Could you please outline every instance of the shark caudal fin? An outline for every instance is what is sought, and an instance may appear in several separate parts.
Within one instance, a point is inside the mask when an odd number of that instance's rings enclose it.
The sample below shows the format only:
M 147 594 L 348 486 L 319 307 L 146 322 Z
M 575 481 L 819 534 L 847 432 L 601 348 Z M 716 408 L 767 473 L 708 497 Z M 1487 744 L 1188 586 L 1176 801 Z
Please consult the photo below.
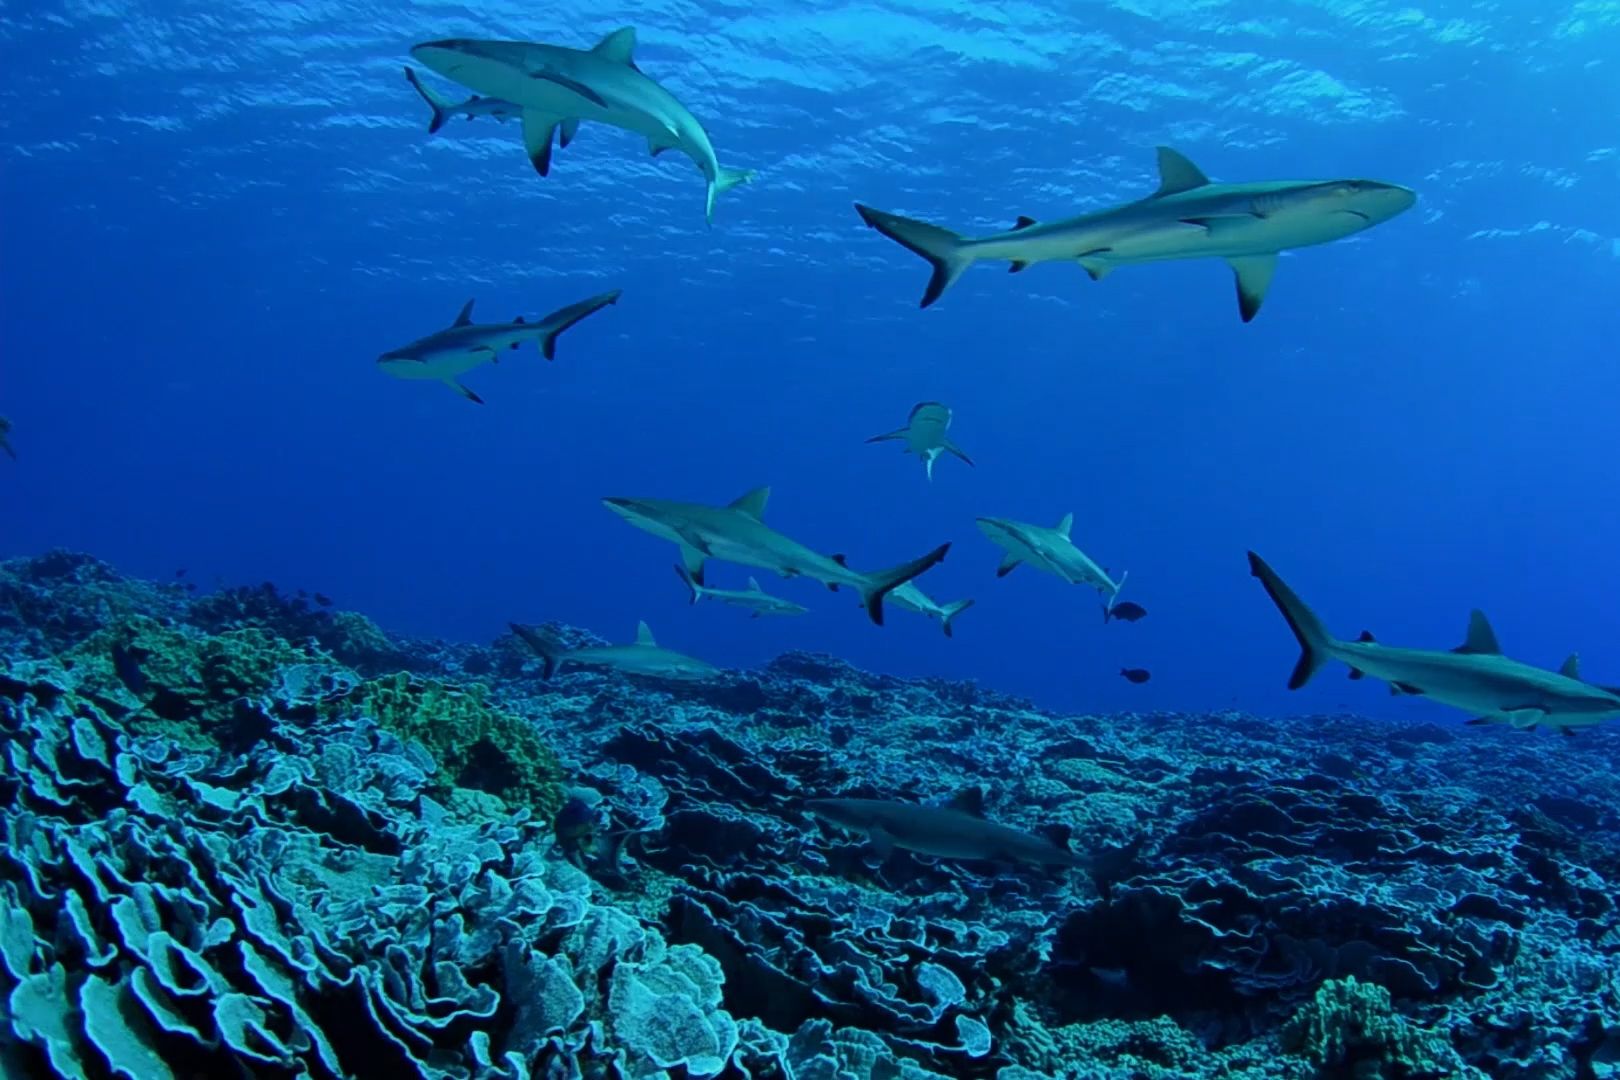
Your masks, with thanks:
M 706 222 L 712 226 L 714 204 L 717 196 L 752 180 L 756 176 L 755 170 L 719 167 L 716 177 L 709 181 L 706 194 Z
M 548 361 L 554 359 L 557 339 L 563 332 L 602 308 L 616 303 L 623 290 L 614 290 L 557 310 L 540 321 L 544 329 L 538 338 L 538 344 L 543 357 Z
M 929 262 L 933 272 L 919 305 L 925 309 L 936 301 L 975 260 L 964 250 L 965 238 L 945 228 L 878 210 L 856 203 L 855 208 L 866 224 Z
M 514 634 L 526 643 L 542 660 L 542 677 L 547 680 L 551 679 L 556 673 L 567 650 L 560 640 L 546 632 L 514 623 L 508 625 Z
M 883 625 L 882 599 L 894 589 L 918 576 L 943 560 L 951 545 L 947 542 L 920 558 L 894 568 L 865 575 L 865 583 L 861 589 L 862 601 L 872 622 L 879 626 Z
M 408 66 L 404 69 L 407 80 L 433 111 L 428 130 L 430 134 L 438 132 L 452 115 L 453 104 L 422 83 L 413 69 Z
M 943 606 L 942 611 L 942 630 L 946 637 L 953 637 L 953 620 L 961 613 L 974 605 L 975 601 L 971 599 L 966 599 Z
M 1289 679 L 1288 689 L 1299 689 L 1330 659 L 1326 651 L 1336 643 L 1318 617 L 1260 557 L 1251 551 L 1248 555 L 1251 575 L 1257 577 L 1288 623 L 1301 647 L 1301 655 Z
M 673 567 L 689 591 L 689 604 L 695 604 L 702 598 L 703 589 L 694 578 L 692 574 L 684 564 L 678 563 Z

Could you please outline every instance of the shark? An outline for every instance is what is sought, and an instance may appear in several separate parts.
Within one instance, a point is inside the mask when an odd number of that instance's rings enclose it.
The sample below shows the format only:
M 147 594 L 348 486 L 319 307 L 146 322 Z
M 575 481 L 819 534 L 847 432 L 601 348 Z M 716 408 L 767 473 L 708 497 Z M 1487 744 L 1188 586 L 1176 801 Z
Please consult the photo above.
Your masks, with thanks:
M 867 225 L 928 261 L 933 271 L 919 306 L 928 308 L 975 262 L 1006 260 L 1014 274 L 1043 261 L 1079 262 L 1093 280 L 1101 280 L 1118 267 L 1171 260 L 1224 258 L 1234 275 L 1242 322 L 1251 322 L 1262 307 L 1281 252 L 1340 240 L 1390 220 L 1416 204 L 1416 192 L 1396 184 L 1366 179 L 1290 180 L 1216 184 L 1183 154 L 1163 145 L 1157 148 L 1159 186 L 1151 195 L 1121 206 L 1044 223 L 1022 215 L 1009 230 L 976 238 L 857 203 L 856 210 Z
M 724 507 L 668 500 L 615 497 L 603 498 L 604 506 L 634 526 L 678 545 L 684 568 L 696 584 L 702 585 L 705 560 L 711 558 L 772 571 L 784 577 L 806 576 L 835 590 L 846 585 L 858 590 L 871 622 L 883 625 L 883 599 L 895 589 L 943 560 L 950 547 L 948 541 L 921 557 L 890 569 L 867 573 L 851 570 L 841 556 L 825 556 L 767 526 L 762 519 L 770 492 L 769 486 L 751 490 Z
M 661 647 L 656 642 L 646 622 L 638 622 L 636 639 L 630 644 L 568 648 L 558 639 L 542 630 L 515 623 L 509 623 L 510 629 L 542 659 L 542 676 L 549 681 L 565 664 L 606 669 L 624 674 L 680 681 L 701 681 L 719 674 L 720 669 L 702 660 Z
M 722 603 L 747 609 L 755 619 L 763 615 L 776 615 L 787 616 L 804 614 L 809 610 L 800 604 L 766 593 L 754 577 L 749 577 L 746 590 L 729 590 L 703 586 L 696 581 L 686 566 L 676 563 L 675 570 L 689 590 L 691 604 L 696 604 L 700 599 L 710 598 Z
M 1287 684 L 1290 690 L 1302 688 L 1324 664 L 1333 659 L 1348 665 L 1352 680 L 1368 676 L 1387 682 L 1394 694 L 1420 695 L 1473 714 L 1472 724 L 1503 724 L 1521 729 L 1550 728 L 1568 734 L 1620 715 L 1620 688 L 1591 684 L 1580 680 L 1578 657 L 1572 654 L 1556 672 L 1505 657 L 1487 617 L 1479 610 L 1472 611 L 1463 643 L 1449 651 L 1406 648 L 1380 644 L 1368 631 L 1352 642 L 1333 637 L 1320 619 L 1264 560 L 1252 551 L 1247 554 L 1251 575 L 1258 578 L 1296 637 L 1302 651 Z
M 554 360 L 557 336 L 593 313 L 617 302 L 622 291 L 614 290 L 560 309 L 536 321 L 527 322 L 520 316 L 508 323 L 476 324 L 472 322 L 473 299 L 467 301 L 451 326 L 378 356 L 377 364 L 386 373 L 405 380 L 428 380 L 441 382 L 473 402 L 483 404 L 483 399 L 458 381 L 458 377 L 487 362 L 497 362 L 505 349 L 516 349 L 523 341 L 534 340 L 545 360 Z
M 904 451 L 919 455 L 923 462 L 927 479 L 931 481 L 935 461 L 943 453 L 949 452 L 970 466 L 974 465 L 973 461 L 946 436 L 952 418 L 952 410 L 939 402 L 926 401 L 913 406 L 906 427 L 868 438 L 867 443 L 900 440 L 905 441 Z
M 819 798 L 807 800 L 804 808 L 817 818 L 844 829 L 864 833 L 885 859 L 894 847 L 939 858 L 1016 862 L 1068 868 L 1087 865 L 1089 860 L 1045 838 L 1002 825 L 963 810 L 896 801 L 861 798 Z
M 1102 594 L 1105 620 L 1129 573 L 1122 573 L 1117 581 L 1112 579 L 1109 572 L 1078 549 L 1070 539 L 1074 514 L 1068 513 L 1054 528 L 990 517 L 977 518 L 979 529 L 992 541 L 1007 552 L 995 573 L 1002 578 L 1023 563 L 1052 574 L 1071 584 L 1090 585 Z
M 13 460 L 16 460 L 16 454 L 9 441 L 9 435 L 12 428 L 12 423 L 8 418 L 0 417 L 0 450 Z
M 522 107 L 503 99 L 474 95 L 460 103 L 451 102 L 423 83 L 413 69 L 406 65 L 404 74 L 410 84 L 430 107 L 432 114 L 428 129 L 429 134 L 438 132 L 448 121 L 456 116 L 464 116 L 469 120 L 482 116 L 489 116 L 501 123 L 521 115 Z
M 953 619 L 974 604 L 974 600 L 966 599 L 943 605 L 939 604 L 923 592 L 914 582 L 908 581 L 897 587 L 889 593 L 889 600 L 897 606 L 941 621 L 943 633 L 947 637 L 953 637 Z
M 693 114 L 667 90 L 640 70 L 633 57 L 638 39 L 634 27 L 624 27 L 610 33 L 589 50 L 521 41 L 446 39 L 413 45 L 411 54 L 426 67 L 481 94 L 517 103 L 521 108 L 525 149 L 534 168 L 542 177 L 549 174 L 554 137 L 564 148 L 573 140 L 581 121 L 600 122 L 644 136 L 654 157 L 673 148 L 690 158 L 707 180 L 705 218 L 712 225 L 715 197 L 754 178 L 753 170 L 721 167 L 706 130 Z

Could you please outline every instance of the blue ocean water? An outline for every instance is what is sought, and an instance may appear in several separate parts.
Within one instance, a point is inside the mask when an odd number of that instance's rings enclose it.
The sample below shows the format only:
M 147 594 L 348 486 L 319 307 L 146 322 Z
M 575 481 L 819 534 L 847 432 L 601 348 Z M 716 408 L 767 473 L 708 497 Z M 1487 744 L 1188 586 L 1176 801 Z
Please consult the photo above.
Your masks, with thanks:
M 1620 149 L 1620 5 L 1343 2 L 885 3 L 840 5 L 446 5 L 95 3 L 15 4 L 0 14 L 8 55 L 0 178 L 0 401 L 19 460 L 0 462 L 0 556 L 75 547 L 139 576 L 311 587 L 408 635 L 487 641 L 515 621 L 563 620 L 624 641 L 643 618 L 666 644 L 728 666 L 754 666 L 791 647 L 827 651 L 871 670 L 970 678 L 1061 708 L 1337 710 L 1456 720 L 1425 702 L 1391 701 L 1380 684 L 1323 680 L 1292 696 L 1282 688 L 1296 648 L 1242 558 L 1251 547 L 1271 561 L 1340 633 L 1441 648 L 1459 640 L 1470 607 L 1488 611 L 1509 653 L 1546 666 L 1579 649 L 1591 678 L 1620 683 L 1620 562 L 1611 455 L 1620 317 Z M 1285 255 L 1263 313 L 1245 326 L 1219 261 L 1126 268 L 1095 284 L 1075 267 L 975 268 L 932 309 L 918 311 L 924 264 L 860 224 L 854 200 L 977 232 L 1099 208 L 1150 192 L 1157 144 L 1174 145 L 1217 180 L 1361 176 L 1414 187 L 1417 208 L 1354 239 Z M 588 125 L 541 180 L 525 161 L 516 124 L 454 121 L 435 136 L 401 72 L 414 41 L 461 34 L 585 45 L 633 21 L 640 64 L 703 119 L 725 164 L 759 169 L 757 181 L 721 197 L 710 229 L 696 171 L 625 132 Z M 803 581 L 765 585 L 814 609 L 802 619 L 753 621 L 715 605 L 688 606 L 667 544 L 628 528 L 599 504 L 609 494 L 722 502 L 769 483 L 771 524 L 860 568 L 892 565 L 950 539 L 949 558 L 918 583 L 937 600 L 976 599 L 947 641 L 934 623 L 898 610 L 874 628 L 851 598 Z M 467 377 L 486 405 L 378 373 L 378 353 L 447 325 L 468 297 L 486 318 L 539 314 L 612 287 L 622 302 L 565 335 L 550 365 L 526 349 Z M 1027 571 L 996 579 L 999 552 L 973 528 L 979 514 L 1051 523 L 1072 510 L 1078 546 L 1118 572 L 1148 619 L 1103 625 L 1094 594 Z M 948 402 L 975 469 L 944 459 L 932 484 L 893 444 L 865 445 L 925 398 Z M 713 583 L 740 587 L 747 571 L 717 565 Z M 1154 671 L 1142 687 L 1117 678 L 1121 665 Z

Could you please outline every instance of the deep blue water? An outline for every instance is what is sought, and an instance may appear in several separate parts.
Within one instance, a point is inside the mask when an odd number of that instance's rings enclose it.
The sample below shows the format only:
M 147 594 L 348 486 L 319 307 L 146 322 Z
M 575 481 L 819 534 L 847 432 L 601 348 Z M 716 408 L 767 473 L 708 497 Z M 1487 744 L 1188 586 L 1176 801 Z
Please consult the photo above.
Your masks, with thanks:
M 824 650 L 881 671 L 977 678 L 1053 706 L 1361 710 L 1456 718 L 1333 672 L 1290 696 L 1294 641 L 1243 563 L 1247 547 L 1263 553 L 1339 632 L 1437 648 L 1459 641 L 1470 606 L 1488 611 L 1509 654 L 1550 667 L 1577 648 L 1589 678 L 1620 683 L 1620 506 L 1613 477 L 1620 329 L 1620 5 L 1361 2 L 979 4 L 910 2 L 835 7 L 760 4 L 442 5 L 34 2 L 0 12 L 9 70 L 0 91 L 0 413 L 12 418 L 18 462 L 0 459 L 0 556 L 69 545 L 142 575 L 314 587 L 404 633 L 486 640 L 517 621 L 564 620 L 625 641 L 644 617 L 664 644 L 728 665 L 754 665 L 789 647 Z M 853 200 L 978 231 L 1097 208 L 1150 192 L 1156 144 L 1173 144 L 1218 180 L 1366 176 L 1415 187 L 1418 207 L 1358 238 L 1285 256 L 1261 317 L 1244 326 L 1220 262 L 1126 268 L 1096 284 L 1072 267 L 974 268 L 936 307 L 918 312 L 924 264 L 861 225 Z M 725 164 L 761 170 L 703 222 L 701 178 L 675 153 L 653 162 L 629 133 L 588 126 L 542 181 L 524 159 L 516 125 L 458 121 L 436 136 L 400 72 L 414 41 L 463 33 L 587 45 L 624 22 L 640 29 L 639 63 L 703 118 Z M 627 527 L 598 503 L 607 494 L 723 502 L 768 482 L 771 524 L 860 568 L 891 565 L 952 539 L 948 561 L 918 581 L 936 599 L 977 598 L 950 641 L 925 619 L 894 609 L 880 630 L 853 603 L 806 581 L 765 585 L 815 608 L 803 619 L 755 622 L 720 606 L 687 606 L 668 545 Z M 487 405 L 378 373 L 376 354 L 447 324 L 469 296 L 483 317 L 535 316 L 609 287 L 622 302 L 564 336 L 553 365 L 525 350 L 467 377 Z M 1138 625 L 1102 624 L 1093 593 L 1026 570 L 997 581 L 998 552 L 972 524 L 982 514 L 1051 523 L 1072 509 L 1078 546 L 1130 579 L 1124 594 L 1152 612 Z M 933 485 L 894 445 L 865 445 L 929 397 L 955 408 L 954 436 L 979 466 L 940 461 Z M 1141 688 L 1116 677 L 1121 664 L 1154 670 Z M 739 587 L 748 571 L 716 565 L 712 582 Z

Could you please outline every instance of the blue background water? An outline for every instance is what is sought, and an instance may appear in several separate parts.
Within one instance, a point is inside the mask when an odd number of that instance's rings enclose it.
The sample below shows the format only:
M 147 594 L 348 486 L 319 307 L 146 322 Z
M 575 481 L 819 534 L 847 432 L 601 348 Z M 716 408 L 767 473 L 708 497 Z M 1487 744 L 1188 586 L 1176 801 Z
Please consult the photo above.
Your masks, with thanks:
M 487 640 L 512 620 L 562 619 L 624 641 L 645 617 L 665 644 L 730 665 L 752 665 L 793 646 L 827 650 L 880 670 L 977 678 L 1055 706 L 1390 710 L 1444 716 L 1333 672 L 1299 695 L 1281 689 L 1296 649 L 1242 558 L 1260 550 L 1340 632 L 1437 647 L 1459 640 L 1469 606 L 1487 609 L 1510 653 L 1549 666 L 1579 648 L 1591 678 L 1620 683 L 1620 511 L 1613 482 L 1620 282 L 1620 4 L 1182 3 L 1122 0 L 1109 4 L 851 3 L 808 17 L 792 4 L 417 5 L 404 17 L 379 4 L 34 3 L 2 12 L 0 394 L 20 460 L 0 463 L 0 555 L 75 546 L 143 575 L 314 587 L 404 633 Z M 1217 179 L 1366 176 L 1415 186 L 1418 208 L 1358 239 L 1286 255 L 1260 319 L 1239 323 L 1228 269 L 1212 261 L 1125 270 L 1094 284 L 1075 268 L 974 269 L 932 310 L 916 311 L 925 265 L 859 223 L 852 199 L 978 231 L 1096 208 L 1151 191 L 1155 144 L 1174 144 Z M 414 41 L 449 35 L 513 36 L 584 47 L 623 22 L 640 28 L 639 63 L 704 119 L 725 164 L 759 168 L 758 182 L 721 198 L 712 231 L 703 225 L 701 178 L 674 153 L 654 162 L 631 134 L 588 126 L 541 181 L 522 156 L 517 125 L 457 121 L 436 137 L 400 70 Z M 768 521 L 862 568 L 891 564 L 953 539 L 949 560 L 918 582 L 937 599 L 977 598 L 949 642 L 935 624 L 896 609 L 880 631 L 854 605 L 808 582 L 765 582 L 815 611 L 779 622 L 685 601 L 669 546 L 626 526 L 597 502 L 611 493 L 723 502 L 762 482 L 774 485 Z M 554 365 L 525 351 L 467 377 L 488 405 L 378 373 L 377 353 L 446 325 L 469 295 L 485 318 L 535 315 L 614 286 L 624 300 L 563 337 Z M 1049 523 L 1072 509 L 1078 545 L 1130 579 L 1125 594 L 1153 612 L 1138 625 L 1101 624 L 1094 594 L 1026 570 L 996 581 L 997 552 L 972 524 L 981 513 Z M 956 408 L 955 436 L 979 468 L 942 460 L 932 486 L 895 445 L 864 445 L 928 397 Z M 1122 663 L 1155 671 L 1143 688 L 1117 678 Z M 748 571 L 716 565 L 713 582 L 740 586 Z

